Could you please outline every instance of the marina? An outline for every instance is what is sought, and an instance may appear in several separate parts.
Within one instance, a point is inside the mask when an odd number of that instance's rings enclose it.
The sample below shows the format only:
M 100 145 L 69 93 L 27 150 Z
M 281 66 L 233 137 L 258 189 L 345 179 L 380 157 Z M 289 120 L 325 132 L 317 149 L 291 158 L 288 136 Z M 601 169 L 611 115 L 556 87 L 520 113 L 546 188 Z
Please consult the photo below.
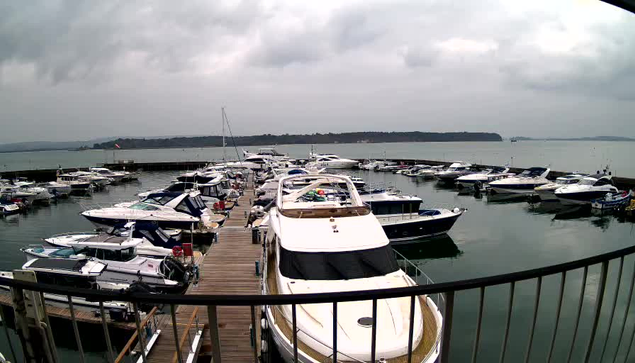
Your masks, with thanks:
M 591 209 L 573 210 L 566 206 L 543 205 L 522 199 L 499 200 L 500 195 L 460 194 L 457 187 L 426 178 L 369 170 L 338 169 L 339 173 L 350 175 L 361 188 L 373 188 L 377 185 L 389 186 L 400 194 L 421 197 L 417 199 L 395 199 L 414 204 L 408 209 L 404 206 L 399 207 L 404 219 L 412 218 L 412 212 L 421 208 L 453 211 L 457 208 L 465 213 L 448 228 L 393 247 L 417 272 L 422 270 L 436 282 L 453 281 L 535 268 L 627 247 L 633 236 L 633 224 L 614 214 L 595 214 Z M 182 361 L 195 357 L 210 359 L 220 353 L 225 361 L 249 362 L 262 355 L 260 331 L 251 327 L 260 325 L 260 306 L 218 306 L 211 310 L 209 306 L 177 304 L 173 320 L 169 305 L 155 314 L 149 324 L 156 336 L 140 344 L 136 335 L 114 353 L 123 359 L 132 354 L 139 358 L 142 345 L 152 342 L 146 356 L 147 362 L 176 362 L 175 342 L 178 342 Z M 251 204 L 268 194 L 258 197 L 254 191 L 254 177 L 250 174 L 248 183 L 244 184 L 243 195 L 228 208 L 223 225 L 218 230 L 216 240 L 196 254 L 200 278 L 185 291 L 183 297 L 202 295 L 259 295 L 261 286 L 260 277 L 266 264 L 260 243 L 254 243 L 253 229 L 244 227 L 253 223 Z M 24 215 L 7 216 L 0 221 L 2 239 L 28 231 L 23 244 L 10 237 L 3 243 L 23 247 L 41 238 L 66 231 L 93 228 L 79 213 L 88 206 L 138 198 L 135 194 L 165 186 L 167 182 L 183 174 L 183 170 L 168 171 L 141 171 L 137 182 L 111 186 L 88 197 L 72 197 L 47 206 L 36 206 Z M 474 296 L 468 295 L 455 306 L 456 314 L 468 314 L 474 303 Z M 41 218 L 44 229 L 36 239 L 29 241 L 27 235 L 35 233 L 25 224 Z M 97 325 L 102 323 L 101 318 L 92 314 L 78 313 L 75 318 L 81 323 Z M 519 301 L 514 313 L 525 320 L 531 313 L 531 306 Z M 489 303 L 485 317 L 496 320 L 503 313 L 496 304 Z M 475 329 L 470 321 L 454 321 L 454 331 Z M 454 345 L 471 344 L 470 334 L 452 336 Z M 18 267 L 25 257 L 14 254 L 6 263 L 8 269 Z M 112 323 L 114 327 L 133 333 L 137 328 L 136 323 Z M 70 319 L 69 311 L 50 309 L 52 318 Z M 543 293 L 557 289 L 554 281 L 545 279 L 543 283 Z M 510 355 L 521 354 L 522 348 L 511 340 L 508 349 Z M 504 291 L 490 289 L 489 297 L 500 295 L 500 301 L 506 300 Z M 462 350 L 453 351 L 453 361 L 463 361 Z M 497 256 L 507 256 L 498 263 L 481 263 Z M 518 293 L 530 293 L 531 287 L 517 285 Z M 410 163 L 448 165 L 428 160 Z M 214 317 L 218 318 L 215 332 L 209 326 Z M 68 225 L 56 225 L 56 218 L 72 223 Z M 573 274 L 568 283 L 582 283 Z M 484 334 L 492 334 L 491 327 L 483 326 Z M 513 267 L 507 263 L 510 256 L 524 256 L 512 259 Z M 480 355 L 487 358 L 489 349 L 483 349 Z M 109 361 L 107 352 L 102 351 L 103 361 Z M 380 199 L 391 201 L 394 197 L 382 195 Z M 381 217 L 380 206 L 372 208 Z M 623 266 L 623 274 L 632 270 L 627 266 Z M 394 161 L 407 167 L 411 164 L 402 161 Z M 544 339 L 538 334 L 535 345 Z M 616 308 L 625 309 L 622 301 Z M 127 163 L 130 171 L 135 163 Z M 606 241 L 602 244 L 593 243 L 598 240 Z M 108 165 L 109 169 L 116 170 L 116 166 Z M 488 344 L 486 338 L 479 344 Z M 11 304 L 7 297 L 4 304 Z

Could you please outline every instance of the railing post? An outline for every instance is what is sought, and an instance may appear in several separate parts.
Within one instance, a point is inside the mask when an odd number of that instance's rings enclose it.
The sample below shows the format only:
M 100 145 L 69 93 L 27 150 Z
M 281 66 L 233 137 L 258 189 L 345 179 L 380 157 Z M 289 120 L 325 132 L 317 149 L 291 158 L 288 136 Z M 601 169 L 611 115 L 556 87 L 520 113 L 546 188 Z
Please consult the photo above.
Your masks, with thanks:
M 109 360 L 109 362 L 114 362 L 114 357 L 111 340 L 110 338 L 108 326 L 106 319 L 106 315 L 103 303 L 104 302 L 100 301 L 99 304 L 101 318 L 102 322 L 102 326 L 104 331 L 104 335 L 107 347 L 107 351 Z
M 622 320 L 622 325 L 619 336 L 617 340 L 617 345 L 613 359 L 612 363 L 616 362 L 624 332 L 626 326 L 626 322 L 629 315 L 630 308 L 633 295 L 633 291 L 635 287 L 635 265 L 634 263 L 633 271 L 633 275 L 631 279 L 631 284 L 629 289 L 627 302 L 626 307 Z M 635 329 L 633 332 L 635 333 Z
M 454 291 L 450 291 L 445 293 L 445 302 L 444 313 L 443 330 L 442 345 L 441 352 L 440 363 L 448 363 L 449 361 L 450 344 L 452 323 L 453 316 L 454 300 Z
M 584 301 L 584 296 L 586 287 L 586 283 L 588 275 L 588 266 L 584 267 L 583 277 L 579 299 L 578 309 L 577 310 L 576 321 L 570 349 L 566 361 L 567 363 L 571 362 L 571 358 L 575 347 L 575 343 L 579 326 L 579 323 L 581 315 L 583 305 Z
M 586 350 L 584 362 L 587 363 L 589 362 L 592 351 L 594 341 L 596 334 L 603 302 L 604 294 L 606 286 L 606 282 L 608 270 L 609 261 L 604 261 L 601 266 L 601 272 L 599 284 L 597 293 L 595 310 L 593 320 L 591 331 L 591 335 Z
M 212 357 L 214 363 L 221 363 L 222 356 L 221 352 L 221 348 L 219 332 L 218 327 L 217 306 L 213 305 L 209 305 L 207 308 L 208 312 L 208 317 L 210 333 L 210 337 L 212 346 Z
M 620 257 L 620 262 L 618 272 L 618 276 L 617 280 L 615 293 L 610 315 L 608 328 L 607 329 L 607 333 L 603 345 L 599 361 L 602 362 L 609 339 L 614 317 L 615 312 L 619 295 L 620 288 L 623 270 L 624 262 L 624 256 Z
M 561 280 L 559 292 L 558 303 L 556 313 L 555 323 L 554 330 L 552 336 L 548 353 L 547 363 L 551 362 L 552 357 L 558 330 L 563 300 L 565 284 L 566 282 L 566 272 L 562 272 L 561 276 Z
M 536 294 L 534 310 L 533 315 L 530 332 L 529 340 L 526 352 L 525 363 L 529 362 L 533 341 L 536 323 L 538 312 L 539 307 L 541 290 L 542 282 L 542 276 L 539 276 L 537 280 L 536 290 Z
M 333 341 L 332 346 L 333 344 L 333 363 L 337 363 L 337 340 L 338 320 L 337 305 L 337 301 L 334 301 L 332 310 L 333 310 Z
M 375 362 L 376 361 L 375 356 L 376 358 L 376 349 L 377 327 L 377 299 L 373 299 L 372 302 L 372 320 L 371 343 L 371 362 Z
M 254 363 L 258 363 L 258 353 L 257 349 L 258 345 L 257 332 L 258 325 L 256 325 L 256 319 L 255 306 L 251 305 L 253 306 L 250 306 L 251 318 L 252 329 L 253 339 L 253 353 Z
M 477 359 L 478 351 L 480 340 L 480 335 L 482 323 L 483 308 L 484 304 L 484 300 L 485 288 L 481 286 L 480 290 L 479 301 L 479 306 L 477 318 L 477 323 L 474 343 L 472 357 L 472 363 L 476 363 Z
M 137 329 L 137 337 L 141 348 L 141 352 L 142 362 L 146 363 L 146 359 L 145 344 L 144 340 L 143 331 L 141 330 L 140 319 L 137 303 L 133 303 L 133 308 L 135 317 L 135 321 Z
M 296 305 L 292 303 L 292 339 L 293 349 L 294 363 L 298 363 L 298 352 L 297 331 L 297 316 Z
M 502 344 L 501 353 L 499 361 L 500 363 L 504 363 L 506 352 L 509 333 L 512 314 L 513 308 L 513 304 L 515 289 L 515 282 L 510 282 L 510 290 L 508 304 L 508 308 L 506 320 L 506 324 L 505 331 Z
M 170 304 L 170 309 L 173 331 L 176 351 L 177 359 L 178 363 L 182 363 L 182 355 L 179 342 L 178 333 L 178 327 L 176 317 L 176 309 L 174 304 Z
M 414 330 L 415 318 L 415 312 L 416 304 L 415 304 L 417 296 L 413 295 L 410 300 L 410 317 L 409 315 L 410 321 L 408 339 L 408 352 L 407 363 L 411 363 L 412 359 L 412 350 Z M 425 320 L 422 315 L 422 321 L 425 325 Z M 425 327 L 423 329 L 425 332 Z
M 16 356 L 13 346 L 12 342 L 7 325 L 7 323 L 3 308 L 4 307 L 0 306 L 0 318 L 2 321 L 3 329 L 5 333 L 8 344 L 12 355 L 13 361 L 17 363 L 18 362 Z
M 76 342 L 80 356 L 80 361 L 83 362 L 85 361 L 84 353 L 78 328 L 78 327 L 74 311 L 74 305 L 73 307 L 72 297 L 69 295 L 67 296 L 68 300 L 70 313 L 73 329 L 75 336 Z

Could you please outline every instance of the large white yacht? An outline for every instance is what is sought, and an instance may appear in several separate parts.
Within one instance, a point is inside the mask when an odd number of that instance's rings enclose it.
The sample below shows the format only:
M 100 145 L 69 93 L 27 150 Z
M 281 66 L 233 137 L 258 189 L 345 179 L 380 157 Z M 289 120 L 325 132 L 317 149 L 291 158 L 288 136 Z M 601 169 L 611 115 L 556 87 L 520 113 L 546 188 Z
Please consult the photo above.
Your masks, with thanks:
M 597 174 L 582 178 L 577 184 L 567 185 L 560 188 L 555 191 L 555 195 L 562 205 L 590 205 L 593 200 L 604 198 L 607 193 L 617 193 L 619 190 L 613 184 L 611 175 Z
M 533 167 L 525 170 L 517 176 L 494 181 L 489 184 L 492 191 L 496 193 L 507 194 L 533 194 L 536 187 L 546 184 L 550 182 L 547 178 L 550 171 L 550 168 L 537 167 Z
M 364 204 L 350 179 L 339 175 L 311 175 L 313 182 L 301 189 L 282 195 L 286 184 L 292 184 L 296 178 L 308 178 L 304 175 L 281 178 L 275 206 L 269 213 L 263 281 L 263 294 L 328 293 L 414 286 L 415 282 L 399 268 L 383 229 L 368 206 Z M 398 298 L 377 301 L 377 322 L 376 357 L 378 361 L 405 361 L 408 353 L 408 330 L 413 323 L 413 362 L 433 363 L 438 358 L 442 320 L 440 310 L 428 296 L 422 296 L 415 300 L 414 321 L 410 322 L 410 298 Z M 338 304 L 337 335 L 338 361 L 368 362 L 371 356 L 372 301 L 355 301 Z M 297 306 L 298 361 L 308 363 L 328 361 L 333 351 L 333 321 L 332 304 L 311 304 Z M 290 305 L 265 307 L 268 330 L 284 360 L 293 362 L 292 323 L 292 309 Z
M 170 193 L 166 192 L 151 194 L 141 201 L 116 204 L 112 207 L 83 211 L 82 215 L 99 228 L 104 227 L 110 227 L 130 221 L 152 221 L 162 228 L 172 228 L 188 230 L 208 229 L 217 228 L 216 219 L 202 200 L 198 191 L 184 193 Z
M 545 202 L 552 201 L 557 201 L 558 199 L 555 194 L 555 191 L 560 188 L 568 185 L 575 184 L 579 183 L 581 179 L 585 177 L 585 175 L 579 174 L 570 174 L 558 178 L 553 182 L 548 183 L 535 188 L 535 193 L 539 196 L 541 201 Z

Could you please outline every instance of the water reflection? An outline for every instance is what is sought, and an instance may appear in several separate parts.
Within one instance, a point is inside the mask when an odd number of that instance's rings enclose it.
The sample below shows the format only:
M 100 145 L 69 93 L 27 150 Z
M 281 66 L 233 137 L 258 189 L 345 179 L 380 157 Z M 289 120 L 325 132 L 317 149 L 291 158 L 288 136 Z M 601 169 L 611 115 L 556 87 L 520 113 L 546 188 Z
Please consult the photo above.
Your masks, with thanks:
M 407 244 L 398 245 L 394 245 L 393 248 L 405 257 L 410 260 L 440 259 L 445 258 L 457 258 L 464 253 L 460 250 L 451 237 L 447 235 L 446 235 L 414 241 Z
M 519 194 L 505 194 L 498 193 L 494 194 L 488 194 L 486 199 L 487 203 L 494 204 L 500 204 L 515 203 L 526 202 L 528 199 L 527 195 Z

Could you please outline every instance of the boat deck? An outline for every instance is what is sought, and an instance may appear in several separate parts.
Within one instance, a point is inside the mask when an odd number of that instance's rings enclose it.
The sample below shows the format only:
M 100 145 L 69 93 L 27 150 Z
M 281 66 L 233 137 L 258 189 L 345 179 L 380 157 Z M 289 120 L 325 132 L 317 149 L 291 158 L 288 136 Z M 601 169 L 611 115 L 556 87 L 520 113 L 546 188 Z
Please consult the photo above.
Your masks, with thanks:
M 201 276 L 198 285 L 192 285 L 185 294 L 260 294 L 259 278 L 255 275 L 255 261 L 259 260 L 261 255 L 261 244 L 252 244 L 251 228 L 245 228 L 250 207 L 249 199 L 253 194 L 253 188 L 247 188 L 221 229 L 218 235 L 218 242 L 212 245 L 199 265 Z M 249 307 L 218 307 L 217 311 L 221 350 L 223 361 L 230 362 L 254 362 L 254 357 L 250 328 L 251 322 L 251 311 Z M 186 332 L 190 331 L 190 337 L 193 337 L 197 319 L 200 327 L 205 326 L 202 345 L 199 354 L 210 355 L 212 347 L 208 328 L 208 316 L 206 307 L 180 306 L 175 309 L 179 341 L 185 341 L 181 348 L 183 361 L 187 359 L 189 343 Z M 147 357 L 147 362 L 155 363 L 176 362 L 175 341 L 170 313 L 166 314 L 159 320 L 158 328 L 163 331 Z M 256 322 L 260 321 L 260 308 L 256 307 Z M 255 329 L 258 334 L 260 329 Z M 259 337 L 255 341 L 260 342 Z

